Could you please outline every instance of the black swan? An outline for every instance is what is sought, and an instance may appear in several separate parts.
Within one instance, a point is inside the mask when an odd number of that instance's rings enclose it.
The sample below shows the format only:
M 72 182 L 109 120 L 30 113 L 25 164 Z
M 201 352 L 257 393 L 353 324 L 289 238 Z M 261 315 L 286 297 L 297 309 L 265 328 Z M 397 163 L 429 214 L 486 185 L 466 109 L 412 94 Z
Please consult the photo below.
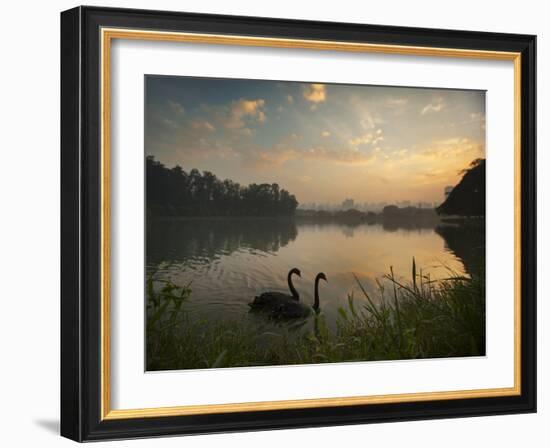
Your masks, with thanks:
M 289 300 L 279 303 L 279 305 L 269 310 L 270 316 L 274 318 L 288 319 L 297 318 L 304 318 L 309 316 L 312 310 L 318 313 L 320 304 L 319 297 L 319 281 L 322 280 L 327 281 L 326 275 L 323 273 L 318 273 L 315 279 L 314 296 L 314 304 L 311 306 L 295 300 Z
M 301 277 L 300 269 L 294 268 L 289 271 L 287 277 L 288 285 L 291 295 L 279 292 L 265 292 L 258 296 L 256 296 L 252 302 L 248 304 L 252 310 L 272 313 L 281 307 L 285 302 L 294 302 L 298 303 L 299 295 L 292 282 L 292 275 L 295 274 Z

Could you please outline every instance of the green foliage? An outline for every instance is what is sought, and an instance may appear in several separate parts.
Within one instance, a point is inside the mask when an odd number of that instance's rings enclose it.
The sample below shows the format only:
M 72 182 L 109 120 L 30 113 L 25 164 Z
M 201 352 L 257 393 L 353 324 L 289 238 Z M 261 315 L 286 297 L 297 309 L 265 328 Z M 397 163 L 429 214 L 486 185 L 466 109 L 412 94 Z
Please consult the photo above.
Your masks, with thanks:
M 147 356 L 153 356 L 154 352 L 158 349 L 157 345 L 161 342 L 159 336 L 171 335 L 171 329 L 178 327 L 181 322 L 182 308 L 183 302 L 190 296 L 191 292 L 190 283 L 183 287 L 179 287 L 169 280 L 157 278 L 156 271 L 148 276 L 146 283 L 146 302 L 147 306 L 146 315 L 146 320 Z
M 313 316 L 312 331 L 297 332 L 295 327 L 306 325 L 307 321 L 297 321 L 275 333 L 250 324 L 227 321 L 211 323 L 198 319 L 191 319 L 180 305 L 191 292 L 188 286 L 180 289 L 169 283 L 155 291 L 151 286 L 152 295 L 147 295 L 153 304 L 147 327 L 147 370 L 157 370 L 272 365 L 448 357 L 485 355 L 485 290 L 484 277 L 470 278 L 450 272 L 446 279 L 435 282 L 418 270 L 414 259 L 410 284 L 398 280 L 391 269 L 379 285 L 377 301 L 373 300 L 356 277 L 357 284 L 365 300 L 358 302 L 350 293 L 346 306 L 338 308 L 337 331 L 330 331 L 322 314 Z M 179 306 L 174 306 L 174 297 L 183 297 Z M 390 286 L 389 296 L 384 285 Z M 159 319 L 157 313 L 168 316 Z
M 354 351 L 360 353 L 360 358 L 371 360 L 431 358 L 460 356 L 485 355 L 485 295 L 484 280 L 480 278 L 469 279 L 450 272 L 450 277 L 438 282 L 433 281 L 427 276 L 416 273 L 416 267 L 413 263 L 413 278 L 418 278 L 418 283 L 404 284 L 397 280 L 392 269 L 390 274 L 385 277 L 392 286 L 391 301 L 382 290 L 379 303 L 375 305 L 370 301 L 359 314 L 352 315 L 339 329 L 338 339 L 348 348 L 355 342 Z M 354 356 L 348 350 L 348 356 Z

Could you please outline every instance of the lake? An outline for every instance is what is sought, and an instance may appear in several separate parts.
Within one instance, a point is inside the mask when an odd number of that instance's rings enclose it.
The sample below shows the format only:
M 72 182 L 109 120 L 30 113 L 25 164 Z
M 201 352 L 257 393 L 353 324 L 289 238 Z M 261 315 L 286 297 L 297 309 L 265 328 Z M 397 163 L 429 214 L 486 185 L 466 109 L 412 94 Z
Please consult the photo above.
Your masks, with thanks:
M 329 283 L 320 282 L 321 309 L 329 327 L 334 328 L 338 313 L 338 307 L 347 303 L 350 294 L 359 305 L 364 299 L 353 273 L 375 301 L 380 300 L 379 285 L 391 286 L 382 279 L 393 268 L 396 278 L 406 282 L 411 282 L 412 260 L 415 256 L 417 270 L 433 279 L 449 277 L 449 269 L 464 276 L 474 267 L 480 251 L 484 251 L 484 233 L 479 229 L 471 230 L 455 225 L 440 225 L 424 228 L 410 228 L 377 224 L 350 225 L 337 223 L 323 223 L 270 219 L 199 219 L 168 218 L 149 221 L 147 227 L 147 271 L 168 279 L 181 286 L 191 283 L 192 294 L 185 304 L 185 308 L 191 315 L 208 321 L 225 320 L 258 320 L 262 317 L 251 314 L 247 304 L 264 291 L 288 292 L 287 273 L 293 266 L 301 269 L 302 277 L 294 277 L 294 284 L 300 295 L 300 300 L 312 305 L 315 274 L 325 272 Z

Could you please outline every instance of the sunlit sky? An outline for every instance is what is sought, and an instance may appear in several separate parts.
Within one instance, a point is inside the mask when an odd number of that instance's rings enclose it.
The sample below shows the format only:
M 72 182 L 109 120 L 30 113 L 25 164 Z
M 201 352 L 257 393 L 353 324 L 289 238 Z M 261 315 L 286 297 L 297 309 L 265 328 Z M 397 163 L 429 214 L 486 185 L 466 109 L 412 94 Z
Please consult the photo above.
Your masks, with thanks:
M 352 198 L 357 202 L 394 202 L 404 200 L 442 202 L 444 186 L 457 184 L 461 172 L 474 159 L 485 156 L 485 92 L 474 91 L 251 80 L 146 76 L 146 113 L 145 152 L 170 167 L 177 165 L 188 171 L 194 168 L 211 171 L 222 180 L 228 178 L 242 184 L 257 183 L 277 183 L 294 194 L 301 203 L 339 203 L 346 198 Z

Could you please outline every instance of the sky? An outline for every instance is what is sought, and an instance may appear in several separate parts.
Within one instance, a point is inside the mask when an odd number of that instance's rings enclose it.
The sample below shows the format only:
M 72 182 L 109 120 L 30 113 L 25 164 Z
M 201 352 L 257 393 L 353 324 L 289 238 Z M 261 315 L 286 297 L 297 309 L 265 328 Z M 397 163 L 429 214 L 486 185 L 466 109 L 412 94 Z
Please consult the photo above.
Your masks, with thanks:
M 169 167 L 179 165 L 187 172 L 193 168 L 210 171 L 222 179 L 231 179 L 244 185 L 251 183 L 276 183 L 296 196 L 300 203 L 340 203 L 347 198 L 353 198 L 356 203 L 411 201 L 443 202 L 445 186 L 457 184 L 461 177 L 460 173 L 476 158 L 485 157 L 485 91 L 479 91 L 255 80 L 157 76 L 147 75 L 146 80 L 145 130 L 145 152 Z

